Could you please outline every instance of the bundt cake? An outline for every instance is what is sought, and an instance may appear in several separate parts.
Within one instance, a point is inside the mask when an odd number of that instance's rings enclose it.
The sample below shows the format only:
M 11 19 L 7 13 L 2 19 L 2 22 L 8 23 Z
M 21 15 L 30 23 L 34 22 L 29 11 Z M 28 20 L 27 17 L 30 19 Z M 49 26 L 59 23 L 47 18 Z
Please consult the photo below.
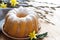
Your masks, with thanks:
M 5 22 L 3 27 L 3 31 L 8 35 L 15 38 L 23 38 L 28 37 L 29 33 L 30 33 L 35 30 L 37 34 L 38 30 L 38 17 L 36 13 L 32 10 L 28 8 L 22 7 L 18 7 L 20 8 L 16 8 L 8 12 L 7 16 L 6 14 Z

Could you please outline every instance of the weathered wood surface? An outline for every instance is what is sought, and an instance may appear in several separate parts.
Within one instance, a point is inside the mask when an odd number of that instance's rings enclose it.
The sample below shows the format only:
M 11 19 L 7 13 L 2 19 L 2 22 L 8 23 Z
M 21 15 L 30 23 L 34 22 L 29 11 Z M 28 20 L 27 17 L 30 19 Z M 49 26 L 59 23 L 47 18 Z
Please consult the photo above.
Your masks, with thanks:
M 58 9 L 56 9 L 55 13 L 54 11 L 54 16 L 50 18 L 51 20 L 55 25 L 48 24 L 43 22 L 39 23 L 41 24 L 41 28 L 40 33 L 47 32 L 48 32 L 48 36 L 42 40 L 60 40 L 60 8 Z

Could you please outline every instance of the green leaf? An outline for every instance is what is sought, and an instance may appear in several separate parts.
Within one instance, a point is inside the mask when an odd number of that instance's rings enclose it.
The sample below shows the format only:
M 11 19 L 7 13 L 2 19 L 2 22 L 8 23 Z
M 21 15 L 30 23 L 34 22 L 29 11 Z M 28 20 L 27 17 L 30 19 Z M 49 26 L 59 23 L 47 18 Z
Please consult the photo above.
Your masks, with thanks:
M 43 38 L 47 36 L 48 32 L 45 33 L 37 35 L 37 38 Z

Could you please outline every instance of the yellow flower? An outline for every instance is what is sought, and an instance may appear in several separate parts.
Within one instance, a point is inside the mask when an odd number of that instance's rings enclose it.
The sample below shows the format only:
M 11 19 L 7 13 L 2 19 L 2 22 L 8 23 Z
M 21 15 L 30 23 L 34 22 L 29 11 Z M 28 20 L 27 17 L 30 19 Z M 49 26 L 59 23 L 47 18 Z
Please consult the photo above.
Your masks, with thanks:
M 36 35 L 34 30 L 33 32 L 29 34 L 30 39 L 32 40 L 33 38 L 36 39 L 37 37 L 36 38 L 37 33 Z
M 0 6 L 0 8 L 7 8 L 7 4 L 2 3 Z
M 11 6 L 16 6 L 16 4 L 18 4 L 17 0 L 10 0 Z

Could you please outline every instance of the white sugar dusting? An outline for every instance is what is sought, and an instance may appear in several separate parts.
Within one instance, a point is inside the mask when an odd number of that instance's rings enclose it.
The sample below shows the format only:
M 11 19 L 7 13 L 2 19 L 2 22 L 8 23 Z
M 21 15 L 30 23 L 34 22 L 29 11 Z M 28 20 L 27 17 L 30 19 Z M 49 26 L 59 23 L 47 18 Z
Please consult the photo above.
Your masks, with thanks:
M 14 9 L 10 11 L 7 15 L 8 17 L 9 15 L 8 19 L 12 20 L 10 21 L 15 21 L 19 22 L 22 21 L 26 21 L 26 18 L 29 18 L 27 19 L 32 20 L 32 17 L 30 16 L 35 15 L 37 14 L 32 10 L 29 8 L 20 7 L 15 9 Z M 19 13 L 26 13 L 28 15 L 22 18 L 17 17 L 18 12 Z M 16 12 L 15 13 L 15 11 L 16 11 Z

